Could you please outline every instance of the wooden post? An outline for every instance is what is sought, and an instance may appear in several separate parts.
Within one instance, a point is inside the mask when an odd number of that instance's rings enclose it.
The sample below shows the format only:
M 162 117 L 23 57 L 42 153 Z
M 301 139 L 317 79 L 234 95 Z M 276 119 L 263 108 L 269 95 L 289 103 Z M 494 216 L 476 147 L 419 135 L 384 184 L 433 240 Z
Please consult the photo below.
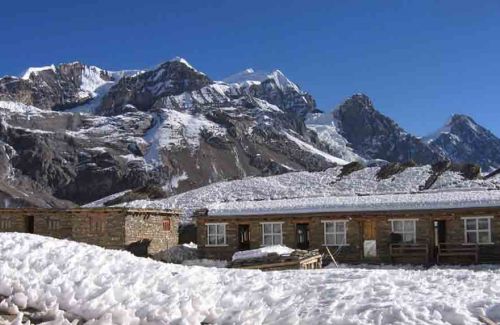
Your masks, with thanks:
M 331 253 L 328 247 L 329 246 L 325 246 L 327 250 L 327 251 L 332 259 L 333 262 L 338 269 L 338 265 L 335 259 Z

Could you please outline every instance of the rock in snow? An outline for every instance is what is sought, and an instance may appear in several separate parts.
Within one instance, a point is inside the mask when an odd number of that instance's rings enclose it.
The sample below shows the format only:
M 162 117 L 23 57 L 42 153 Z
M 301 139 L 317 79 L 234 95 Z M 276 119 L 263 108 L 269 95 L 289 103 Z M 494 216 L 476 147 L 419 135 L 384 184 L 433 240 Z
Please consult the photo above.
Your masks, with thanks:
M 466 268 L 437 268 L 425 269 L 345 267 L 321 270 L 265 272 L 250 270 L 222 269 L 168 264 L 134 256 L 124 251 L 107 250 L 91 245 L 27 234 L 0 233 L 0 295 L 18 298 L 10 300 L 39 310 L 60 309 L 87 320 L 87 324 L 199 324 L 203 322 L 222 324 L 457 324 L 481 324 L 477 317 L 483 315 L 498 320 L 500 313 L 500 269 L 496 266 L 478 266 Z M 70 324 L 61 320 L 52 324 Z

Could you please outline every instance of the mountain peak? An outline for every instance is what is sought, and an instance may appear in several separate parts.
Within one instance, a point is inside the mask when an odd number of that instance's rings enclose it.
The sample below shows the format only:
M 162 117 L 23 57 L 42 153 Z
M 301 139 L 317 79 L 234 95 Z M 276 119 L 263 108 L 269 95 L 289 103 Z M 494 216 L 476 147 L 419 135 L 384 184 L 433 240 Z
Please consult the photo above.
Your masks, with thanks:
M 455 162 L 466 163 L 474 162 L 479 164 L 483 170 L 490 171 L 500 166 L 500 140 L 495 135 L 485 128 L 474 121 L 472 117 L 461 114 L 453 114 L 444 126 L 429 136 L 425 138 L 425 141 L 440 149 L 448 157 Z
M 261 82 L 268 78 L 269 73 L 266 71 L 259 70 L 255 70 L 252 68 L 247 68 L 247 69 L 229 76 L 223 79 L 222 81 L 229 84 L 237 84 L 257 82 Z
M 381 159 L 394 162 L 402 162 L 413 160 L 420 164 L 431 163 L 437 161 L 441 158 L 438 152 L 434 152 L 429 146 L 407 132 L 403 129 L 393 120 L 375 109 L 373 103 L 367 95 L 358 92 L 347 99 L 333 111 L 334 120 L 340 134 L 350 143 L 352 148 L 361 156 L 368 159 Z
M 366 109 L 375 110 L 374 107 L 373 103 L 369 97 L 365 94 L 361 93 L 355 93 L 350 97 L 345 100 L 344 101 L 337 109 L 355 109 L 353 108 L 365 110 Z
M 193 70 L 197 71 L 187 60 L 181 57 L 177 56 L 167 62 L 178 62 L 183 64 L 189 68 Z
M 255 70 L 252 68 L 248 68 L 240 72 L 232 75 L 223 79 L 223 83 L 224 82 L 231 84 L 261 83 L 267 80 L 273 80 L 277 87 L 283 91 L 285 91 L 288 89 L 292 89 L 295 91 L 300 92 L 299 87 L 294 83 L 286 77 L 282 71 L 278 69 L 268 72 L 260 70 Z
M 268 78 L 266 79 L 272 79 L 281 90 L 284 91 L 287 89 L 292 89 L 298 92 L 300 92 L 299 87 L 294 83 L 287 78 L 283 73 L 283 72 L 278 69 L 277 69 L 267 76 Z
M 32 74 L 36 74 L 35 75 L 42 71 L 46 71 L 50 70 L 55 72 L 56 70 L 56 66 L 53 64 L 52 64 L 48 66 L 36 67 L 31 67 L 26 70 L 23 74 L 21 78 L 21 79 L 28 80 L 31 76 Z
M 473 118 L 467 115 L 461 114 L 453 114 L 449 120 L 447 124 L 448 125 L 450 126 L 460 124 L 465 124 L 471 127 L 476 128 L 474 127 L 479 125 L 473 120 Z
M 470 116 L 462 114 L 453 114 L 448 120 L 444 126 L 439 129 L 428 136 L 424 137 L 425 142 L 432 142 L 442 135 L 444 134 L 448 134 L 452 133 L 456 135 L 459 133 L 463 133 L 463 130 L 467 129 L 472 131 L 476 133 L 479 132 L 482 127 L 475 122 Z

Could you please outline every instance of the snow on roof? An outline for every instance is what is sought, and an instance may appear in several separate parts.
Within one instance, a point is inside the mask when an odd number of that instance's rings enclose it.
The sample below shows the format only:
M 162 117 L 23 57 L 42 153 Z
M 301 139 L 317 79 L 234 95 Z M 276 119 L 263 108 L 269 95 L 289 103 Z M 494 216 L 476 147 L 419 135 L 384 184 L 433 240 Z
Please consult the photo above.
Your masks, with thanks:
M 492 191 L 467 191 L 445 192 L 417 193 L 393 194 L 380 195 L 323 197 L 256 201 L 240 201 L 212 204 L 208 206 L 208 216 L 235 216 L 281 214 L 319 213 L 336 212 L 387 211 L 414 210 L 426 210 L 460 208 L 495 207 L 500 207 L 500 190 Z

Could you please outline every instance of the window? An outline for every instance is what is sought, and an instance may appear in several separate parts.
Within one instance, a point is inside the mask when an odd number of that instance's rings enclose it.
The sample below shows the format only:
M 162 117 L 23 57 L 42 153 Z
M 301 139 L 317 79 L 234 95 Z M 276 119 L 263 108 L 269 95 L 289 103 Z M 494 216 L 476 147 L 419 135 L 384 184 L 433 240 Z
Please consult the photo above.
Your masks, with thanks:
M 166 231 L 170 231 L 171 229 L 170 221 L 168 218 L 167 220 L 163 220 L 163 230 Z
M 280 245 L 283 243 L 283 239 L 282 224 L 284 223 L 261 223 L 262 227 L 262 246 Z
M 97 216 L 91 216 L 90 218 L 89 216 L 90 228 L 90 232 L 95 233 L 103 233 L 105 229 L 105 217 Z
M 465 243 L 474 244 L 487 244 L 491 243 L 491 225 L 490 223 L 491 217 L 468 217 L 464 219 Z
M 59 230 L 60 228 L 60 220 L 59 220 L 56 218 L 49 218 L 47 221 L 48 225 L 48 229 L 51 230 Z
M 347 220 L 337 220 L 335 221 L 323 221 L 324 227 L 324 245 L 329 246 L 342 246 L 347 245 L 347 237 L 346 239 L 347 231 Z
M 393 233 L 401 235 L 401 238 L 403 243 L 416 243 L 416 220 L 400 219 L 402 220 L 391 220 L 392 226 L 392 231 Z
M 3 230 L 7 230 L 11 229 L 12 225 L 12 222 L 10 218 L 8 217 L 3 217 L 5 218 L 0 218 L 0 229 Z
M 226 245 L 226 224 L 224 223 L 218 223 L 216 224 L 207 224 L 207 246 L 222 246 Z

